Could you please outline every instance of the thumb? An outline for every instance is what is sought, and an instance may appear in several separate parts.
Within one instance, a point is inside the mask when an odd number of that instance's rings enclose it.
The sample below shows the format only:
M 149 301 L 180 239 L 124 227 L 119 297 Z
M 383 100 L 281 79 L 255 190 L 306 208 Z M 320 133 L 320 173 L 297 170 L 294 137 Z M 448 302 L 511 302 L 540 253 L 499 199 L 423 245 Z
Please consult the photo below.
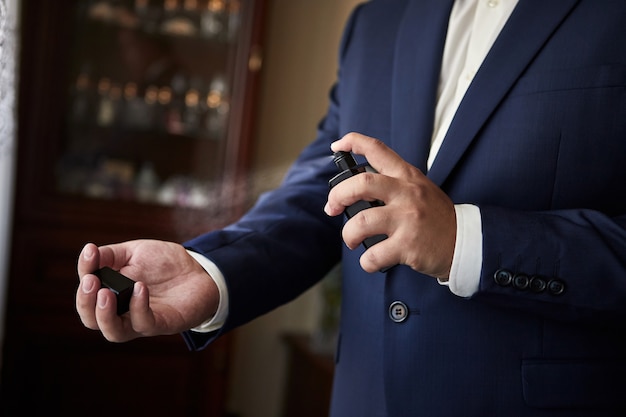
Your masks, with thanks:
M 82 250 L 79 256 L 77 267 L 78 274 L 80 279 L 87 274 L 92 273 L 99 268 L 100 257 L 98 248 L 95 244 L 91 243 L 87 243 Z

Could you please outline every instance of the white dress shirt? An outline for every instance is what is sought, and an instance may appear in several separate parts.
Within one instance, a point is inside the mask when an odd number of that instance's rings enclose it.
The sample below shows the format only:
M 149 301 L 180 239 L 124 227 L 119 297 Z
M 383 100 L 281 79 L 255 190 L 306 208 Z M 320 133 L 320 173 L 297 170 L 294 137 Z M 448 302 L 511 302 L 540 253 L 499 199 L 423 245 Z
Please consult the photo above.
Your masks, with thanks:
M 439 150 L 458 107 L 473 79 L 498 35 L 517 4 L 518 0 L 456 0 L 453 7 L 450 17 L 441 70 L 431 150 L 428 161 L 428 169 L 432 165 Z M 472 205 L 455 205 L 457 220 L 457 235 L 453 260 L 449 280 L 441 283 L 447 285 L 454 294 L 463 297 L 471 297 L 478 289 L 482 264 L 482 224 L 479 208 Z
M 469 86 L 502 28 L 515 8 L 518 0 L 456 0 L 450 16 L 441 70 L 431 149 L 428 161 L 428 169 L 432 166 L 457 109 Z M 469 297 L 478 290 L 482 261 L 482 227 L 480 210 L 474 205 L 465 204 L 455 206 L 457 229 L 455 248 L 449 280 L 440 284 L 449 286 L 451 292 L 462 297 Z M 220 295 L 220 302 L 215 316 L 192 330 L 199 332 L 209 332 L 219 329 L 223 324 L 228 314 L 228 293 L 223 275 L 213 263 L 199 254 L 190 252 L 216 282 Z

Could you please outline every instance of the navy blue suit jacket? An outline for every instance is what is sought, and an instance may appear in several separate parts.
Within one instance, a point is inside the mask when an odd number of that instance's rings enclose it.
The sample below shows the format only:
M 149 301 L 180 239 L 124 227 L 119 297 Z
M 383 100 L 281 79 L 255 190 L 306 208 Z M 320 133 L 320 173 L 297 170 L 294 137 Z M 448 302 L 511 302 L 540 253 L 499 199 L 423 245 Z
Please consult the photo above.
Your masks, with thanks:
M 428 176 L 456 202 L 479 205 L 483 222 L 483 258 L 479 292 L 469 299 L 458 297 L 432 279 L 400 265 L 386 273 L 367 274 L 358 267 L 361 250 L 350 251 L 340 242 L 341 219 L 327 217 L 322 210 L 328 194 L 327 181 L 336 171 L 329 158 L 329 144 L 351 130 L 381 139 L 413 165 L 425 170 L 432 131 L 436 92 L 451 0 L 374 0 L 356 9 L 347 26 L 341 46 L 338 80 L 331 93 L 331 103 L 314 142 L 304 150 L 280 189 L 265 195 L 239 223 L 188 242 L 186 246 L 213 259 L 225 274 L 230 294 L 230 316 L 221 332 L 209 336 L 185 335 L 192 348 L 201 348 L 215 337 L 297 296 L 319 279 L 333 264 L 343 260 L 343 298 L 332 411 L 332 416 L 612 416 L 626 414 L 626 134 L 626 3 L 622 0 L 520 0 L 466 93 Z M 409 308 L 409 317 L 399 324 L 390 319 L 388 309 L 393 301 L 402 301 Z

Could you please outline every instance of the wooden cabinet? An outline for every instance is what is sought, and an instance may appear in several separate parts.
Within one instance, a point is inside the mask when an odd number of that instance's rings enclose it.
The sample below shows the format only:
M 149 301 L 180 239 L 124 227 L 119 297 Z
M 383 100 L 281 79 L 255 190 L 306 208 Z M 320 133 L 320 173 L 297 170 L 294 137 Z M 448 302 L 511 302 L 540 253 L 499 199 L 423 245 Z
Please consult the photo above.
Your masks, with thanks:
M 81 325 L 74 308 L 74 295 L 78 282 L 75 266 L 79 252 L 86 242 L 104 244 L 141 237 L 181 241 L 232 221 L 243 212 L 247 197 L 245 181 L 252 143 L 253 110 L 259 69 L 264 0 L 23 0 L 22 4 L 17 177 L 5 342 L 3 351 L 0 411 L 9 416 L 59 415 L 124 416 L 139 415 L 222 416 L 232 339 L 225 337 L 202 352 L 190 353 L 179 335 L 113 344 Z

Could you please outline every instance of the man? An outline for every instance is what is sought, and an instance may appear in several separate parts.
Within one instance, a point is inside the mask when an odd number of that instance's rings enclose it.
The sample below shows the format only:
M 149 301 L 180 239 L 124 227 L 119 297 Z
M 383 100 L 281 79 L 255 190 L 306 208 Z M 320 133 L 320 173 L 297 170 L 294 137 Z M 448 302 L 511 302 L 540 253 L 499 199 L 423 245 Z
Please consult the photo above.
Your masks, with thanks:
M 339 78 L 316 140 L 300 155 L 281 188 L 264 197 L 239 223 L 184 244 L 138 241 L 98 248 L 88 244 L 77 266 L 82 279 L 76 306 L 85 325 L 118 342 L 140 336 L 183 331 L 191 348 L 202 348 L 214 338 L 295 297 L 319 279 L 340 258 L 343 263 L 343 297 L 331 416 L 619 416 L 626 410 L 626 341 L 626 177 L 626 46 L 626 3 L 615 0 L 480 0 L 374 0 L 357 8 L 347 26 L 341 47 Z M 138 279 L 128 316 L 116 317 L 113 294 L 98 289 L 92 272 L 105 264 Z M 365 173 L 346 180 L 328 192 L 327 181 L 336 172 L 328 156 L 329 148 L 362 154 L 379 173 Z M 386 205 L 365 210 L 346 223 L 341 232 L 343 208 L 359 200 L 382 200 Z M 366 237 L 381 234 L 389 237 L 364 252 L 358 245 Z

